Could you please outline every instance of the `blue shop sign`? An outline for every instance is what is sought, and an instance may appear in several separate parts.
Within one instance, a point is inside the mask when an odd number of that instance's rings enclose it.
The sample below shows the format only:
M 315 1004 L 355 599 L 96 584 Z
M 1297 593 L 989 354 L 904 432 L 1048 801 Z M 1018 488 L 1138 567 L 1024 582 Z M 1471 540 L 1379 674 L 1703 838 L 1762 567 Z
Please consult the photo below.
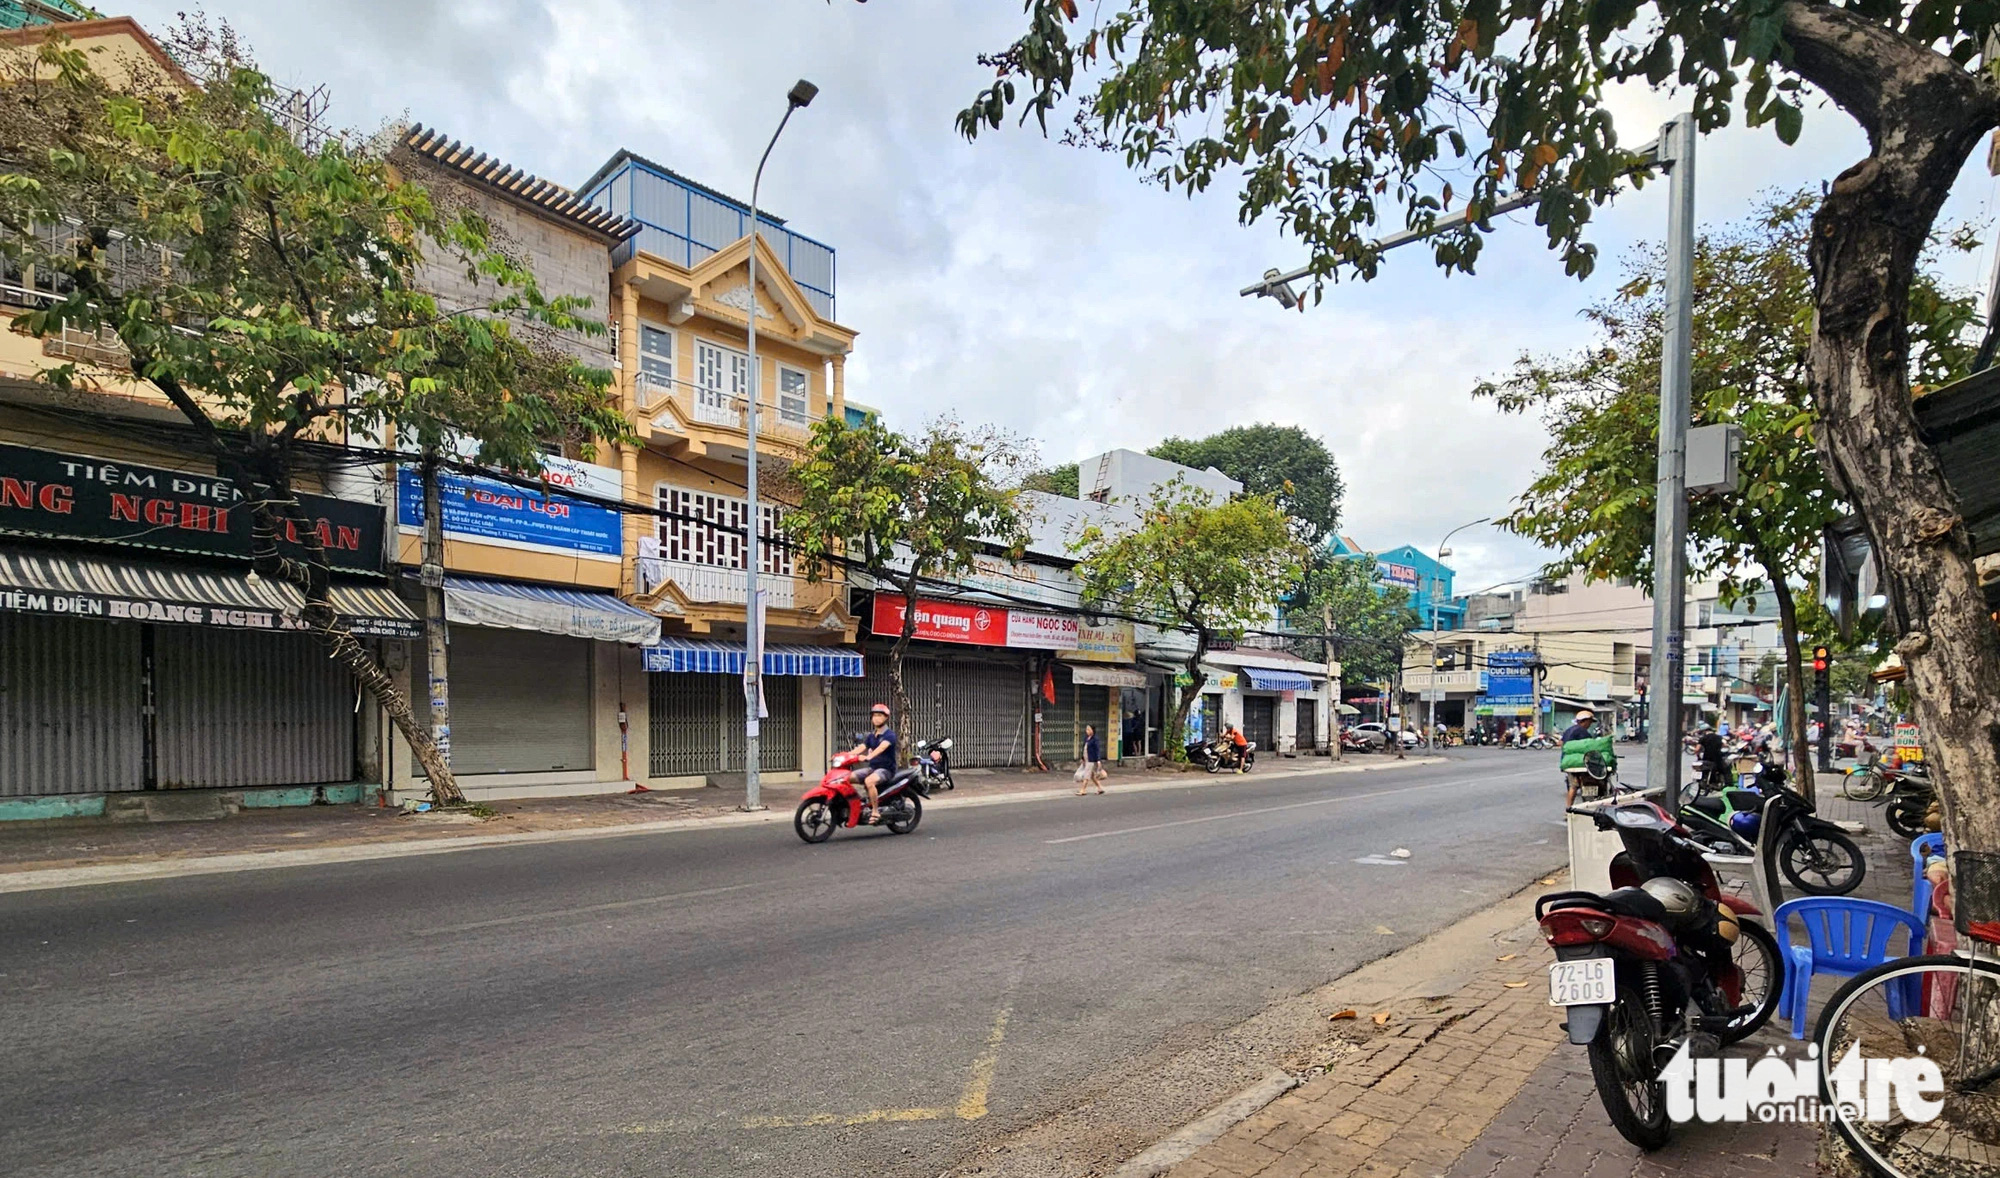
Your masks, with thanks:
M 443 530 L 448 538 L 616 559 L 622 555 L 622 522 L 617 511 L 492 480 L 442 471 L 439 476 L 439 492 L 443 513 Z M 398 525 L 415 530 L 423 525 L 422 485 L 418 472 L 407 467 L 398 470 Z
M 1537 655 L 1531 651 L 1501 651 L 1489 653 L 1485 658 L 1488 666 L 1486 690 L 1488 697 L 1502 697 L 1524 699 L 1533 697 L 1534 685 L 1532 665 Z

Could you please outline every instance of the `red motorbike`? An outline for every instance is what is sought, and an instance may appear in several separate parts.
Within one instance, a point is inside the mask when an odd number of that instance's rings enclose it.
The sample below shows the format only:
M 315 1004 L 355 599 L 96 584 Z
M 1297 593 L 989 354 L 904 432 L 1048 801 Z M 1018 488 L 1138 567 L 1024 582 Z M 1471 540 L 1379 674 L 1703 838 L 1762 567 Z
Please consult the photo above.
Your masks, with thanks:
M 1550 966 L 1551 1004 L 1566 1008 L 1569 1041 L 1586 1047 L 1600 1098 L 1617 1132 L 1644 1150 L 1663 1147 L 1672 1133 L 1661 1073 L 1685 1044 L 1691 1057 L 1713 1056 L 1722 1045 L 1748 1037 L 1773 1016 L 1782 990 L 1784 964 L 1772 933 L 1751 919 L 1761 915 L 1753 904 L 1723 892 L 1700 844 L 1664 809 L 1650 801 L 1630 801 L 1603 808 L 1570 809 L 1619 834 L 1624 850 L 1611 861 L 1611 893 L 1572 892 L 1548 894 L 1537 900 L 1536 917 L 1558 960 Z
M 866 795 L 850 775 L 863 764 L 863 758 L 849 749 L 835 756 L 818 786 L 803 796 L 795 813 L 794 826 L 799 837 L 808 844 L 823 843 L 840 827 L 853 828 L 861 824 Z M 906 834 L 917 828 L 922 816 L 922 797 L 929 791 L 924 778 L 915 767 L 897 770 L 878 791 L 878 806 L 881 816 L 880 826 L 893 834 Z

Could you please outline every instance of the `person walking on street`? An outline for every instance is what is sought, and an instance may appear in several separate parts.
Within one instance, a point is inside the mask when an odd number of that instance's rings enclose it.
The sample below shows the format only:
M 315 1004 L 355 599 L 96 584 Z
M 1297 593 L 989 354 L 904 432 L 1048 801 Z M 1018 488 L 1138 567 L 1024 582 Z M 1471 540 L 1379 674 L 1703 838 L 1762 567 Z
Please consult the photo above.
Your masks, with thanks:
M 1103 782 L 1107 775 L 1101 741 L 1093 725 L 1086 724 L 1085 729 L 1084 754 L 1084 775 L 1081 780 L 1077 795 L 1083 797 L 1089 786 L 1094 785 L 1098 794 L 1104 794 Z
M 1573 724 L 1561 735 L 1560 767 L 1569 780 L 1565 807 L 1573 806 L 1582 787 L 1590 780 L 1608 780 L 1617 763 L 1612 740 L 1596 726 L 1594 712 L 1588 708 L 1581 708 L 1576 712 Z M 1604 771 L 1601 777 L 1596 771 L 1599 767 Z

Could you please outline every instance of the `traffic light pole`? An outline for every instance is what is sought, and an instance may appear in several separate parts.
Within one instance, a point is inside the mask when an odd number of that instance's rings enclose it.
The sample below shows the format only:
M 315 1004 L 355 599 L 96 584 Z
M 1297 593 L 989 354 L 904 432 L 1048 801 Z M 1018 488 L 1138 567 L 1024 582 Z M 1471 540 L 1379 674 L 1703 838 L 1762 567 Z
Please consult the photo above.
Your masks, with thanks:
M 1819 737 L 1817 743 L 1817 768 L 1819 772 L 1832 772 L 1832 728 L 1830 706 L 1830 651 L 1827 647 L 1821 646 L 1814 649 L 1815 691 L 1815 701 L 1819 724 Z

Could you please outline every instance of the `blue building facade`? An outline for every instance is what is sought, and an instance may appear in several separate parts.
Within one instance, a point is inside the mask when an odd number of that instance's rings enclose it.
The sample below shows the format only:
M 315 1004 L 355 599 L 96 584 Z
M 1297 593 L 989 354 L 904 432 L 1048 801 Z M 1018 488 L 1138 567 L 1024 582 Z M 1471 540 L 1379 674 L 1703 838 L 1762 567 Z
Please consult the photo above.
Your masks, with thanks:
M 1437 629 L 1455 630 L 1464 628 L 1467 601 L 1453 593 L 1454 570 L 1418 548 L 1408 545 L 1375 552 L 1360 548 L 1350 537 L 1336 535 L 1326 542 L 1327 553 L 1337 558 L 1373 559 L 1375 566 L 1372 578 L 1379 591 L 1397 587 L 1409 593 L 1411 605 L 1422 619 L 1422 628 L 1429 629 L 1432 623 L 1434 606 Z

